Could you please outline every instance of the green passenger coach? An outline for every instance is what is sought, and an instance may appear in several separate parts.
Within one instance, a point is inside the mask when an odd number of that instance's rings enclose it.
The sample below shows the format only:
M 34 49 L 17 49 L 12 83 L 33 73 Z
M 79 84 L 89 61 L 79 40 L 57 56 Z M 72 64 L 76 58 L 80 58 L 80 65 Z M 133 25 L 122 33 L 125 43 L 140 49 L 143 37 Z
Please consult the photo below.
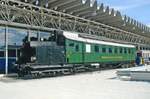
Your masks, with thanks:
M 123 64 L 129 63 L 133 63 L 135 61 L 136 49 L 134 45 L 130 45 L 117 43 L 103 41 L 86 38 L 82 37 L 77 33 L 64 32 L 63 34 L 65 38 L 65 46 L 66 56 L 66 60 L 68 64 L 90 64 L 94 63 L 105 64 L 116 64 L 125 63 Z

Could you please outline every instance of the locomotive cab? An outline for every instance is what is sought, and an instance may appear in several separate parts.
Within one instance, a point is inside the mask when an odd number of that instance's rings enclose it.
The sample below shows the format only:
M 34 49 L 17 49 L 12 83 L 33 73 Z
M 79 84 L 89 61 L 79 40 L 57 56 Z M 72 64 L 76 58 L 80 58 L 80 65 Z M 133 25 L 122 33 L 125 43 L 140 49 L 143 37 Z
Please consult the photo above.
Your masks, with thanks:
M 64 36 L 60 33 L 62 32 L 59 33 L 57 32 L 53 32 L 55 33 L 48 35 L 50 36 L 45 38 L 39 37 L 40 38 L 32 37 L 28 37 L 30 36 L 25 37 L 25 39 L 23 41 L 23 45 L 21 49 L 21 54 L 17 63 L 20 64 L 34 64 L 47 65 L 64 64 L 65 62 L 65 57 L 64 52 L 65 54 L 65 50 L 64 46 L 65 42 Z

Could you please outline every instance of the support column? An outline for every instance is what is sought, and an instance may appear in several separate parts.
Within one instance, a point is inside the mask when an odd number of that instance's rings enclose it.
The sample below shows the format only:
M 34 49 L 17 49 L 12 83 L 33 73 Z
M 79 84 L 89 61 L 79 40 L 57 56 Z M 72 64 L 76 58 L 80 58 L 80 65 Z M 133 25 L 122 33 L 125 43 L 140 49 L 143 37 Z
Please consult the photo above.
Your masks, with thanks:
M 27 32 L 27 38 L 29 42 L 30 40 L 30 34 L 31 32 L 29 28 Z
M 37 34 L 38 41 L 40 41 L 40 31 L 38 29 Z
M 5 26 L 5 75 L 8 75 L 8 26 Z

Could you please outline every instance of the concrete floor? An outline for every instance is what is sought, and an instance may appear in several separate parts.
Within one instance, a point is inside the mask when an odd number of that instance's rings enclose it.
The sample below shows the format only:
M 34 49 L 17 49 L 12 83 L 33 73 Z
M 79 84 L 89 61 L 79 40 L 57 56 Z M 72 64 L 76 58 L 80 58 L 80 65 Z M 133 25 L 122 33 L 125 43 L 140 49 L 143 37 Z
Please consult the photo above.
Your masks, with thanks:
M 148 82 L 125 81 L 120 81 L 116 76 L 116 70 L 105 70 L 105 71 L 82 74 L 78 74 L 69 76 L 58 77 L 52 78 L 34 79 L 32 80 L 18 80 L 10 78 L 0 77 L 0 99 L 149 99 L 150 97 L 150 83 Z

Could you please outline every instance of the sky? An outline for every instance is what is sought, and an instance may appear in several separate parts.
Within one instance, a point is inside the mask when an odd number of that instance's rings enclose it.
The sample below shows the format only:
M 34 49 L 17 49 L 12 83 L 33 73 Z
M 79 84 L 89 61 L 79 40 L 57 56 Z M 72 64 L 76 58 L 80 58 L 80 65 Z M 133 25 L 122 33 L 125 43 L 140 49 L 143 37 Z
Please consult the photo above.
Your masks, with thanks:
M 150 28 L 150 0 L 97 0 L 99 4 L 102 3 L 104 3 L 105 6 L 109 6 L 111 8 L 115 8 L 113 9 L 118 10 L 124 15 L 126 15 L 134 19 L 138 20 L 138 21 L 143 23 L 149 26 Z

